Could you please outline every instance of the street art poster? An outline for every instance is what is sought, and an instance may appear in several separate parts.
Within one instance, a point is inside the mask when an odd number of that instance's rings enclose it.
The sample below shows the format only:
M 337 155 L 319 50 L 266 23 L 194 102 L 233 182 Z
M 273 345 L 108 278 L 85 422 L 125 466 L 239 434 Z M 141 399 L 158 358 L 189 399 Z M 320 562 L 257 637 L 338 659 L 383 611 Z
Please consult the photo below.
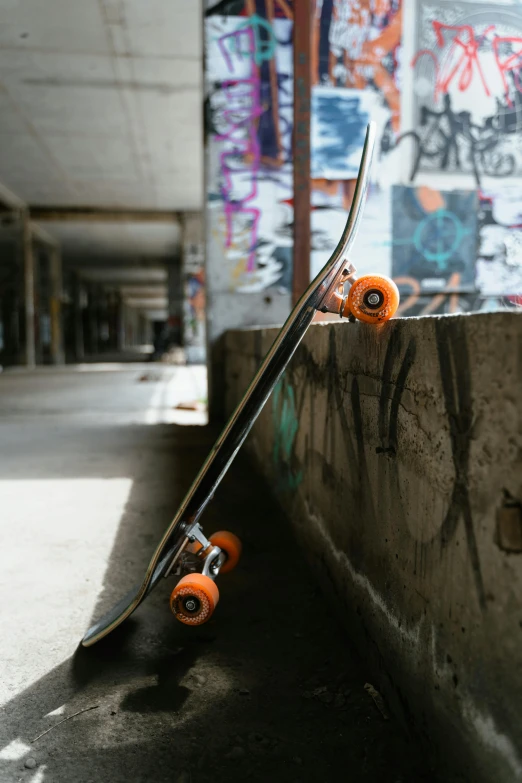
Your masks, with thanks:
M 367 126 L 372 117 L 372 111 L 375 105 L 374 93 L 364 90 L 351 90 L 340 88 L 319 87 L 312 89 L 311 148 L 311 178 L 324 178 L 328 180 L 352 179 L 357 176 L 362 154 Z
M 231 290 L 246 293 L 260 291 L 273 286 L 285 291 L 291 289 L 291 260 L 293 209 L 291 146 L 292 142 L 293 98 L 292 21 L 286 18 L 266 18 L 255 12 L 241 16 L 208 16 L 205 22 L 207 69 L 207 129 L 210 158 L 214 163 L 208 187 L 208 204 L 218 219 L 219 239 L 228 268 L 228 283 Z
M 522 295 L 522 196 L 520 189 L 507 186 L 494 188 L 480 193 L 480 205 L 478 230 L 479 236 L 477 267 L 477 286 L 484 295 L 517 296 Z
M 439 292 L 443 290 L 470 291 L 475 290 L 475 272 L 477 228 L 478 196 L 477 192 L 457 191 L 446 192 L 425 187 L 394 186 L 392 190 L 392 275 L 399 288 L 411 289 L 423 294 Z
M 390 123 L 395 133 L 399 132 L 400 116 L 399 74 L 401 41 L 402 13 L 400 0 L 316 0 L 315 5 L 313 36 L 313 84 L 359 89 L 369 89 L 377 95 L 382 105 L 386 107 Z
M 314 277 L 324 265 L 335 248 L 344 229 L 354 192 L 355 180 L 327 183 L 318 181 L 312 182 L 311 243 L 311 276 Z M 359 274 L 375 273 L 391 276 L 391 192 L 389 188 L 383 189 L 375 185 L 371 185 L 367 197 L 360 230 L 350 257 L 357 268 Z
M 412 177 L 418 172 L 430 172 L 472 175 L 479 186 L 485 177 L 505 178 L 522 175 L 522 15 L 518 7 L 481 2 L 442 0 L 435 2 L 421 0 L 417 5 L 417 16 L 415 54 L 410 65 L 413 69 L 413 100 L 414 128 L 406 134 L 414 138 Z
M 270 21 L 274 18 L 284 18 L 291 19 L 293 12 L 293 0 L 204 0 L 205 15 L 219 14 L 234 15 L 252 15 L 256 13 Z

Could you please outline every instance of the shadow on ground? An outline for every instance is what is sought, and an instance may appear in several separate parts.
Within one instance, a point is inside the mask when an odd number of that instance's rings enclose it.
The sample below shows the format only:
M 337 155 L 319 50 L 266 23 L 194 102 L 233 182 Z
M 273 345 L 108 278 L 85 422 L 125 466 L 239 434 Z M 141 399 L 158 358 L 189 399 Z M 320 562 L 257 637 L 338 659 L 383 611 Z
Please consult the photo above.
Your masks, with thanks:
M 419 753 L 416 742 L 402 734 L 395 720 L 385 721 L 366 692 L 364 665 L 354 660 L 349 641 L 330 614 L 311 577 L 266 484 L 254 473 L 242 452 L 225 479 L 203 519 L 207 532 L 225 528 L 236 532 L 244 542 L 244 557 L 235 571 L 220 578 L 221 600 L 212 621 L 194 630 L 175 622 L 167 605 L 171 584 L 163 583 L 127 623 L 93 648 L 82 649 L 7 704 L 0 728 L 0 747 L 10 746 L 17 757 L 0 761 L 0 780 L 63 783 L 110 781 L 197 783 L 242 780 L 290 782 L 350 780 L 392 783 L 415 783 L 438 780 Z M 95 617 L 106 608 L 139 576 L 161 533 L 203 461 L 216 433 L 210 429 L 160 425 L 126 428 L 127 448 L 145 459 L 149 452 L 157 455 L 153 475 L 141 466 L 117 535 Z M 111 461 L 111 427 L 97 431 L 94 449 Z M 67 467 L 50 462 L 41 471 L 62 476 Z M 104 476 L 111 470 L 92 463 L 92 472 Z M 64 714 L 49 717 L 48 713 L 65 704 Z M 37 768 L 25 768 L 28 758 L 36 760 Z M 87 709 L 59 725 L 59 720 Z M 33 743 L 35 737 L 53 726 L 51 730 Z

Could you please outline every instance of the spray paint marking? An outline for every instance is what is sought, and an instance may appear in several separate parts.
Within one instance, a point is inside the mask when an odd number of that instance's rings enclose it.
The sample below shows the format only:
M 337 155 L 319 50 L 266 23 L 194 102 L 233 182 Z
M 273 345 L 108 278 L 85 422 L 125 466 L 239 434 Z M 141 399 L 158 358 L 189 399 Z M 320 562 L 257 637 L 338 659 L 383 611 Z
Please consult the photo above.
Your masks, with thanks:
M 240 59 L 247 57 L 251 60 L 250 75 L 245 79 L 232 79 L 222 82 L 226 106 L 222 113 L 222 118 L 229 129 L 215 138 L 219 141 L 225 142 L 225 148 L 220 157 L 220 167 L 223 179 L 222 193 L 226 223 L 225 245 L 228 250 L 232 245 L 234 229 L 234 217 L 239 216 L 246 217 L 250 224 L 250 234 L 247 270 L 252 272 L 255 268 L 255 250 L 261 213 L 259 209 L 248 204 L 258 196 L 257 175 L 260 164 L 260 151 L 255 120 L 264 112 L 259 102 L 260 90 L 260 81 L 256 59 L 263 59 L 270 49 L 257 52 L 255 26 L 251 26 L 250 20 L 244 27 L 220 37 L 218 44 L 229 72 L 234 73 L 233 54 Z M 247 181 L 249 192 L 239 198 L 234 196 Z
M 496 65 L 504 87 L 504 96 L 510 106 L 512 106 L 506 74 L 512 73 L 515 86 L 518 91 L 522 92 L 519 74 L 522 63 L 522 37 L 501 37 L 496 34 L 494 25 L 490 25 L 477 37 L 471 25 L 447 25 L 435 20 L 432 23 L 438 47 L 442 49 L 448 42 L 444 34 L 456 33 L 450 44 L 445 62 L 441 65 L 437 56 L 431 49 L 423 49 L 416 53 L 411 64 L 413 68 L 422 56 L 428 56 L 433 60 L 436 71 L 434 94 L 435 101 L 442 94 L 448 93 L 452 84 L 456 83 L 458 90 L 463 92 L 470 88 L 474 75 L 478 75 L 486 96 L 490 96 L 491 92 L 480 57 L 480 48 L 488 39 L 491 44 Z M 511 50 L 507 57 L 501 60 L 501 54 L 508 46 Z
M 275 386 L 272 397 L 272 405 L 274 432 L 272 459 L 275 473 L 277 477 L 277 488 L 284 491 L 295 491 L 303 480 L 303 470 L 295 472 L 291 467 L 291 461 L 298 429 L 299 423 L 294 389 L 290 383 L 282 379 Z

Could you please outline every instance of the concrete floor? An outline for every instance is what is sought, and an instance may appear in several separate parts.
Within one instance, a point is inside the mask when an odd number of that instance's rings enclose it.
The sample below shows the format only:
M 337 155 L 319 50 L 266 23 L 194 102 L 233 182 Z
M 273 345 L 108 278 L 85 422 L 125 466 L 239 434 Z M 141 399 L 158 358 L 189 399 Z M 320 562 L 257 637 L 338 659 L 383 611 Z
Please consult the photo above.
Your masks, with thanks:
M 244 458 L 238 458 L 204 517 L 206 532 L 225 527 L 241 535 L 245 555 L 237 570 L 220 578 L 221 601 L 212 621 L 194 630 L 175 622 L 167 605 L 171 584 L 163 586 L 114 634 L 91 649 L 76 648 L 85 628 L 138 580 L 158 539 L 204 459 L 216 433 L 204 426 L 204 413 L 176 410 L 177 403 L 205 397 L 205 380 L 202 368 L 121 364 L 7 373 L 0 376 L 0 606 L 2 635 L 0 639 L 0 782 L 90 783 L 107 781 L 198 783 L 208 781 L 358 781 L 413 783 L 438 780 L 393 719 L 385 721 L 366 691 L 364 666 L 354 661 L 348 642 L 325 606 L 269 492 Z

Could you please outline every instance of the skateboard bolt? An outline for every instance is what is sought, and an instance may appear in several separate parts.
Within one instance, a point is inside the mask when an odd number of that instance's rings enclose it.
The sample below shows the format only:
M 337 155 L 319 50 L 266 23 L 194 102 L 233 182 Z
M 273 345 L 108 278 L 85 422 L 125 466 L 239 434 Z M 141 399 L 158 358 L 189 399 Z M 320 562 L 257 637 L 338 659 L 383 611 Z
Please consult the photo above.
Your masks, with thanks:
M 371 289 L 365 292 L 363 299 L 363 303 L 368 307 L 373 308 L 379 308 L 384 302 L 384 297 L 382 293 L 377 289 Z
M 187 611 L 192 612 L 196 611 L 198 607 L 198 603 L 196 599 L 194 598 L 188 598 L 185 602 L 185 608 Z

